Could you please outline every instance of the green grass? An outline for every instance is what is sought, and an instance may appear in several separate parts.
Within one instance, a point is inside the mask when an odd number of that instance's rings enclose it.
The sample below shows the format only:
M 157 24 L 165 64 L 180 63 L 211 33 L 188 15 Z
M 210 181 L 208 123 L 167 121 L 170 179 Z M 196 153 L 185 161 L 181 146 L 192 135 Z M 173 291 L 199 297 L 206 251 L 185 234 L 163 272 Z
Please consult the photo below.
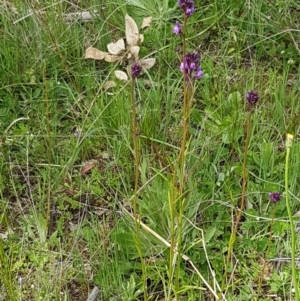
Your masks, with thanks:
M 9 6 L 0 3 L 0 135 L 0 300 L 85 300 L 95 285 L 101 288 L 101 300 L 145 300 L 144 291 L 148 300 L 215 300 L 204 281 L 219 294 L 217 284 L 227 283 L 222 295 L 228 300 L 295 300 L 291 269 L 291 258 L 291 232 L 288 213 L 284 200 L 285 146 L 286 133 L 295 134 L 289 162 L 289 197 L 292 216 L 299 211 L 299 187 L 300 145 L 299 141 L 300 91 L 300 50 L 299 5 L 297 1 L 202 1 L 196 4 L 196 11 L 188 21 L 187 51 L 200 51 L 204 77 L 195 83 L 194 105 L 190 117 L 190 132 L 192 136 L 184 165 L 187 172 L 184 189 L 187 200 L 184 210 L 179 216 L 182 220 L 180 251 L 190 258 L 181 260 L 176 270 L 177 286 L 170 281 L 170 249 L 160 238 L 171 243 L 174 217 L 170 208 L 170 194 L 174 163 L 178 156 L 182 137 L 182 79 L 179 71 L 181 40 L 171 32 L 176 19 L 182 20 L 182 13 L 174 1 L 96 1 L 15 1 L 16 15 Z M 108 93 L 102 88 L 106 81 L 114 78 L 114 71 L 126 66 L 84 59 L 84 51 L 89 45 L 105 51 L 107 44 L 124 36 L 124 18 L 127 12 L 140 25 L 144 17 L 153 16 L 152 25 L 143 31 L 144 39 L 140 53 L 141 57 L 149 55 L 156 58 L 156 65 L 136 80 L 136 104 L 140 133 L 138 137 L 140 149 L 138 212 L 142 221 L 148 228 L 140 226 L 138 232 L 146 276 L 146 284 L 142 280 L 142 262 L 137 249 L 132 204 L 135 177 L 130 84 L 119 81 Z M 224 276 L 230 237 L 240 200 L 246 114 L 245 95 L 252 88 L 259 92 L 260 100 L 252 116 L 251 134 L 247 157 L 248 182 L 246 192 L 246 203 L 233 249 L 233 255 Z M 272 238 L 260 296 L 257 291 L 268 243 L 273 206 L 267 193 L 279 191 L 284 197 L 276 206 Z M 92 22 L 65 22 L 62 16 L 71 12 L 98 9 L 98 14 Z M 81 172 L 86 164 L 94 164 L 89 172 Z M 299 245 L 296 232 L 296 257 L 299 258 Z M 45 7 L 44 14 L 36 13 Z M 200 278 L 192 264 L 200 271 Z

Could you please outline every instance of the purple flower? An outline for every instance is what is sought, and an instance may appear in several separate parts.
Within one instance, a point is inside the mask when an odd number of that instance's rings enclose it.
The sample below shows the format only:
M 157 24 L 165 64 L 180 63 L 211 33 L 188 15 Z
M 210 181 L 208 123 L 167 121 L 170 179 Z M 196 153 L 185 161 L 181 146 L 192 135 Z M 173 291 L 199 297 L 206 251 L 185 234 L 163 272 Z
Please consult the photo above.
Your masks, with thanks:
M 180 21 L 176 21 L 175 25 L 173 29 L 173 33 L 177 35 L 179 35 L 181 32 L 181 26 L 179 22 Z
M 190 0 L 178 0 L 178 4 L 180 8 L 184 11 L 184 14 L 188 17 L 193 14 L 195 10 L 194 5 L 194 1 Z
M 259 96 L 257 91 L 253 90 L 247 92 L 246 97 L 248 104 L 250 107 L 254 106 L 259 100 Z
M 136 63 L 135 63 L 131 65 L 131 74 L 132 78 L 136 78 L 141 72 L 142 70 L 142 66 Z
M 186 81 L 195 80 L 193 79 L 198 79 L 202 78 L 204 73 L 203 72 L 201 69 L 200 63 L 200 59 L 199 55 L 196 51 L 185 54 L 184 62 L 181 63 L 179 68 L 181 72 L 185 74 Z
M 204 73 L 201 69 L 200 65 L 196 70 L 194 76 L 195 79 L 201 79 L 203 77 Z
M 281 197 L 280 193 L 276 192 L 274 193 L 269 193 L 269 197 L 274 204 L 275 204 L 279 201 Z

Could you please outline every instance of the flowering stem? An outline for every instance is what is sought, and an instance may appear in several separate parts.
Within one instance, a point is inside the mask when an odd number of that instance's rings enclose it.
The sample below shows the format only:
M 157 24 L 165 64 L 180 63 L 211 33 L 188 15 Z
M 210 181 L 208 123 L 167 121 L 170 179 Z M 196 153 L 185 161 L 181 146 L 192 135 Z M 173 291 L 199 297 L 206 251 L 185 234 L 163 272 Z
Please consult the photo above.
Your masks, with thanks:
M 171 221 L 171 244 L 170 253 L 169 274 L 170 280 L 173 278 L 175 265 L 176 263 L 175 284 L 175 288 L 174 292 L 176 300 L 179 300 L 178 290 L 179 292 L 180 267 L 181 255 L 180 257 L 182 234 L 182 218 L 185 200 L 183 196 L 184 192 L 183 190 L 184 186 L 184 170 L 186 158 L 186 147 L 188 132 L 189 114 L 190 116 L 189 108 L 191 107 L 189 102 L 190 100 L 189 86 L 186 80 L 186 71 L 184 67 L 183 74 L 183 109 L 182 130 L 181 147 L 173 170 L 172 185 L 172 189 L 170 201 Z M 185 14 L 182 29 L 182 62 L 184 62 L 186 51 L 186 38 L 185 40 L 187 20 L 188 18 Z M 177 187 L 177 176 L 178 166 L 179 168 L 179 187 Z M 175 220 L 178 224 L 178 228 L 177 235 L 175 232 Z M 175 250 L 178 252 L 175 259 Z M 169 298 L 171 298 L 170 293 L 170 287 L 169 290 Z
M 192 100 L 189 97 L 190 95 L 186 80 L 185 79 L 186 75 L 186 71 L 184 67 L 184 71 L 183 78 L 184 78 L 183 83 L 183 124 L 182 123 L 183 130 L 181 143 L 181 147 L 178 159 L 178 161 L 181 160 L 180 171 L 180 186 L 179 195 L 182 195 L 183 191 L 184 174 L 185 156 L 186 144 L 188 131 L 189 111 L 190 106 L 188 102 Z M 186 45 L 185 34 L 186 30 L 187 16 L 184 17 L 183 30 L 183 56 L 182 61 L 184 62 L 185 57 L 186 53 Z M 191 83 L 189 82 L 189 87 Z
M 170 243 L 169 281 L 168 294 L 167 292 L 166 300 L 172 300 L 171 292 L 173 291 L 176 301 L 180 299 L 179 293 L 180 289 L 180 267 L 181 257 L 182 229 L 184 209 L 187 202 L 187 197 L 185 194 L 184 187 L 186 179 L 185 176 L 186 159 L 188 147 L 189 129 L 189 119 L 192 106 L 193 92 L 193 81 L 196 79 L 202 78 L 203 74 L 200 64 L 200 57 L 196 51 L 186 54 L 186 31 L 188 18 L 194 13 L 195 9 L 193 0 L 178 0 L 178 4 L 184 13 L 184 17 L 182 29 L 178 20 L 173 30 L 173 32 L 178 35 L 180 34 L 182 39 L 182 60 L 179 68 L 183 75 L 183 95 L 182 118 L 182 128 L 181 145 L 179 153 L 173 167 L 171 185 L 169 199 L 169 203 L 171 223 L 170 236 L 171 236 Z
M 135 158 L 134 167 L 135 172 L 134 189 L 133 207 L 134 217 L 137 222 L 138 216 L 137 218 L 137 193 L 138 189 L 139 171 L 139 162 L 140 158 L 137 135 L 136 136 L 137 130 L 136 110 L 135 101 L 135 91 L 134 93 L 135 85 L 135 78 L 132 79 L 131 91 L 132 111 L 132 132 L 134 151 L 134 160 Z M 137 223 L 135 224 L 138 225 Z
M 288 177 L 289 169 L 289 157 L 293 139 L 293 135 L 289 134 L 287 134 L 286 143 L 286 153 L 285 174 L 285 187 L 286 201 L 286 205 L 290 223 L 291 236 L 291 240 L 292 244 L 291 247 L 291 255 L 292 261 L 291 259 L 292 276 L 293 284 L 295 292 L 295 301 L 299 301 L 299 289 L 297 281 L 296 262 L 296 253 L 295 255 L 296 247 L 295 228 L 290 204 L 289 199 L 289 181 Z
M 144 300 L 145 301 L 147 300 L 146 277 L 146 267 L 141 248 L 141 244 L 139 236 L 139 224 L 140 226 L 137 209 L 137 205 L 139 174 L 140 151 L 139 149 L 137 133 L 138 133 L 137 128 L 136 106 L 135 101 L 135 77 L 132 77 L 131 85 L 131 89 L 132 121 L 132 132 L 134 151 L 134 172 L 135 176 L 134 183 L 133 208 L 133 212 L 135 224 L 135 244 L 141 261 L 142 275 L 143 286 Z
M 267 258 L 268 260 L 268 255 L 272 240 L 273 232 L 274 220 L 276 208 L 276 204 L 275 202 L 272 212 L 272 218 L 270 228 L 270 233 L 267 248 L 265 253 L 263 267 L 261 271 L 261 274 L 259 279 L 258 288 L 258 296 L 259 296 L 261 292 L 261 288 L 264 274 L 265 273 Z
M 248 115 L 246 127 L 246 136 L 245 140 L 244 153 L 242 169 L 242 188 L 240 206 L 233 228 L 229 241 L 227 257 L 224 274 L 223 273 L 222 286 L 222 292 L 225 288 L 226 278 L 229 264 L 232 254 L 233 248 L 236 238 L 236 236 L 240 220 L 243 213 L 244 208 L 245 204 L 245 200 L 247 181 L 247 156 L 250 138 L 251 122 L 252 110 L 252 106 L 249 111 Z

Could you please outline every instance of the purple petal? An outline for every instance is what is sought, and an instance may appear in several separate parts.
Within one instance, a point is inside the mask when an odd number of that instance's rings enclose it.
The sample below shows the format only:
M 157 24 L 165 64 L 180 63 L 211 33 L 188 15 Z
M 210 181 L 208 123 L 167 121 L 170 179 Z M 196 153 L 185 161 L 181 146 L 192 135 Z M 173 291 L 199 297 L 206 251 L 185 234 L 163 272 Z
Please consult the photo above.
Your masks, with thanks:
M 202 68 L 198 67 L 194 76 L 195 79 L 199 79 L 203 77 L 204 73 L 201 69 Z
M 173 33 L 177 35 L 179 35 L 181 32 L 181 26 L 179 22 L 177 20 L 173 29 Z

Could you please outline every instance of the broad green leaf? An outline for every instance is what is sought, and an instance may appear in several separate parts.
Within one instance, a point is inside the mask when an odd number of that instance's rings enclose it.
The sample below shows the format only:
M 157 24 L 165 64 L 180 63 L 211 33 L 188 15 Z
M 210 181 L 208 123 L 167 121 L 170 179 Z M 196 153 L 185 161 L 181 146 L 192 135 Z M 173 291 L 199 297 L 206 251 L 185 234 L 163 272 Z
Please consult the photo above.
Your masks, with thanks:
M 205 243 L 208 243 L 214 235 L 216 231 L 216 227 L 213 226 L 211 227 L 206 230 L 205 231 L 204 240 L 205 238 Z

